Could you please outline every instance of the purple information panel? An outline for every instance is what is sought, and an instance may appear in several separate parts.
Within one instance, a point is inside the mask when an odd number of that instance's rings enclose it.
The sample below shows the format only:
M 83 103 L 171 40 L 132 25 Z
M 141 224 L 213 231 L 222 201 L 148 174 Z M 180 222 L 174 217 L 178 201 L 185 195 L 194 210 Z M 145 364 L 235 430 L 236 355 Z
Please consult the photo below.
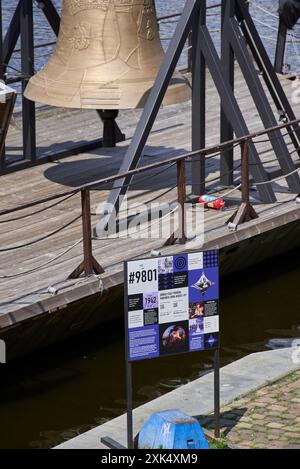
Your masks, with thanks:
M 163 356 L 191 352 L 218 349 L 219 342 L 219 258 L 217 249 L 209 251 L 125 262 L 125 307 L 127 326 L 128 361 L 135 361 L 156 358 Z

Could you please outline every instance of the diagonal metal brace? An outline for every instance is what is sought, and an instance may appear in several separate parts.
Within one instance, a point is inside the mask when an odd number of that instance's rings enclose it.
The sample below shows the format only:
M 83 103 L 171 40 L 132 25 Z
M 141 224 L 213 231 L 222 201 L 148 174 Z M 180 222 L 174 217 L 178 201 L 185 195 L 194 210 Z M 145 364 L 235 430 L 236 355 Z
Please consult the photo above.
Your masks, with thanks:
M 124 173 L 137 167 L 148 138 L 160 108 L 179 59 L 189 34 L 194 16 L 200 8 L 201 0 L 188 0 L 186 3 L 179 21 L 173 38 L 167 51 L 158 74 L 143 111 L 136 130 L 122 164 L 120 169 L 120 173 Z M 104 219 L 100 221 L 97 228 L 97 232 L 101 232 L 103 228 L 107 225 L 114 210 L 119 214 L 119 200 L 120 196 L 125 194 L 132 179 L 132 175 L 116 181 L 108 199 L 108 214 Z

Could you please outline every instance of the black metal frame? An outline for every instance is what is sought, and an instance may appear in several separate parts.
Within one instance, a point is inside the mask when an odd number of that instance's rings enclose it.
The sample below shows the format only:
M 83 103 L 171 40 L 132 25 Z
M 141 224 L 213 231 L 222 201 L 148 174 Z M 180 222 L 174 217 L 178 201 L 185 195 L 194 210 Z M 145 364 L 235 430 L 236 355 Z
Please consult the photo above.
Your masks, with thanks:
M 252 51 L 257 64 L 261 72 L 268 88 L 274 100 L 280 99 L 282 103 L 281 110 L 289 120 L 294 120 L 295 116 L 291 108 L 270 61 L 266 53 L 263 58 L 265 50 L 263 45 L 248 11 L 240 0 L 229 0 L 236 4 L 237 18 L 230 16 L 225 21 L 224 33 L 227 37 L 233 49 L 247 84 L 265 128 L 269 128 L 277 125 L 277 121 L 256 70 L 247 47 L 247 43 Z M 293 161 L 281 132 L 278 131 L 270 141 L 283 173 L 287 174 L 294 171 L 295 167 Z M 294 174 L 286 178 L 291 191 L 297 193 L 300 183 L 300 179 L 298 174 Z M 241 35 L 238 19 L 241 23 L 241 28 L 244 34 L 244 39 Z M 277 96 L 273 95 L 275 87 L 277 90 Z M 298 142 L 294 147 L 299 148 Z
M 238 61 L 265 127 L 273 127 L 277 122 L 247 48 L 248 45 L 282 119 L 295 120 L 295 116 L 263 45 L 244 0 L 222 0 L 222 55 L 220 59 L 206 24 L 206 0 L 190 0 L 187 1 L 162 65 L 132 140 L 120 169 L 121 174 L 137 167 L 147 140 L 160 107 L 169 82 L 188 36 L 190 28 L 193 27 L 193 58 L 192 129 L 192 149 L 197 150 L 205 147 L 205 123 L 206 105 L 205 101 L 206 85 L 205 74 L 208 67 L 220 96 L 222 105 L 221 116 L 221 142 L 228 141 L 234 132 L 237 137 L 249 134 L 249 130 L 234 94 L 234 56 Z M 287 174 L 296 168 L 281 133 L 277 132 L 276 138 L 272 140 L 273 148 L 283 173 Z M 108 211 L 118 213 L 120 201 L 126 192 L 132 176 L 117 180 L 108 198 Z M 268 181 L 269 177 L 264 168 L 254 144 L 249 144 L 249 156 L 252 177 L 257 183 Z M 205 191 L 205 160 L 202 155 L 193 162 L 193 192 L 198 194 Z M 233 183 L 233 150 L 227 150 L 222 153 L 221 162 L 221 180 L 226 186 Z M 277 200 L 271 184 L 256 186 L 262 201 L 269 204 Z M 287 180 L 290 190 L 298 194 L 300 187 L 300 179 L 298 174 L 294 173 Z M 295 148 L 299 151 L 300 129 L 297 124 L 289 128 Z M 103 226 L 108 223 L 111 213 L 102 220 Z
M 234 16 L 234 6 L 232 2 L 228 4 L 223 1 L 221 14 L 222 16 L 221 60 L 223 68 L 224 75 L 233 93 L 234 91 L 234 52 L 230 43 L 227 39 L 225 31 L 225 27 L 228 17 Z M 233 149 L 228 149 L 221 153 L 220 166 L 220 171 L 221 175 L 220 179 L 221 185 L 228 186 L 232 185 L 234 177 L 233 171 L 234 165 L 233 163 L 234 157 Z M 234 138 L 234 134 L 232 126 L 224 110 L 225 104 L 221 99 L 221 123 L 220 134 L 222 142 L 231 140 Z
M 167 51 L 156 80 L 149 96 L 142 114 L 120 169 L 120 173 L 124 173 L 137 167 L 148 138 L 162 103 L 169 84 L 187 39 L 193 23 L 193 19 L 199 15 L 199 10 L 200 0 L 188 0 L 180 18 L 173 38 Z M 115 207 L 117 214 L 119 211 L 119 203 L 122 195 L 126 194 L 127 190 L 132 178 L 129 176 L 116 182 L 108 198 L 109 207 Z M 104 227 L 111 216 L 109 209 L 108 214 L 103 221 Z
M 296 120 L 296 117 L 291 105 L 282 87 L 278 77 L 256 28 L 252 20 L 247 7 L 242 0 L 237 0 L 237 19 L 241 24 L 241 28 L 244 34 L 252 54 L 262 75 L 270 93 L 281 120 L 279 121 L 288 122 Z M 287 128 L 290 133 L 290 137 L 300 158 L 300 128 L 298 124 Z
M 34 75 L 34 43 L 33 20 L 33 7 L 32 0 L 22 0 L 20 4 L 20 27 L 21 49 L 21 61 L 22 83 L 22 99 L 23 143 L 23 156 L 25 160 L 36 161 L 36 126 L 35 103 L 25 98 L 24 92 L 29 80 Z
M 68 151 L 64 150 L 37 159 L 36 130 L 36 120 L 35 103 L 27 99 L 22 94 L 23 147 L 23 159 L 16 163 L 3 165 L 0 174 L 4 174 L 19 169 L 23 169 L 34 164 L 43 162 L 56 158 L 60 158 L 81 152 L 88 151 L 103 146 L 114 147 L 116 143 L 125 140 L 125 136 L 120 130 L 115 121 L 118 111 L 108 112 L 108 115 L 99 110 L 98 114 L 104 126 L 104 134 L 102 139 L 95 140 L 84 144 L 74 144 L 74 147 Z M 21 77 L 12 79 L 14 83 L 20 81 L 22 85 L 22 92 L 24 92 L 28 82 L 34 73 L 34 52 L 35 54 L 34 42 L 33 0 L 19 0 L 4 39 L 2 36 L 2 1 L 0 1 L 0 78 L 4 79 L 7 68 L 14 52 L 19 38 L 21 43 Z M 58 36 L 60 25 L 60 17 L 56 9 L 51 0 L 37 0 L 38 6 L 44 14 L 49 24 L 56 36 Z M 8 79 L 7 83 L 11 83 Z
M 277 121 L 262 85 L 248 50 L 248 46 L 260 71 L 277 108 L 280 118 L 289 121 L 295 120 L 295 116 L 272 65 L 252 19 L 247 6 L 243 0 L 223 0 L 222 23 L 222 62 L 223 74 L 230 86 L 234 91 L 234 56 L 241 69 L 255 103 L 263 124 L 267 128 L 275 126 Z M 295 169 L 293 161 L 281 133 L 277 132 L 275 139 L 270 140 L 281 169 L 287 174 Z M 237 128 L 232 119 L 228 118 L 228 104 L 224 98 L 224 94 L 220 93 L 222 103 L 221 124 L 221 141 L 225 141 L 232 137 L 232 130 L 238 135 Z M 221 162 L 221 180 L 226 186 L 233 183 L 233 150 L 222 155 Z M 263 169 L 259 162 L 259 157 L 253 145 L 250 148 L 250 163 L 257 166 L 257 176 L 252 172 L 255 181 L 259 182 L 258 176 L 265 178 Z M 293 174 L 286 179 L 292 192 L 297 192 L 300 182 L 299 174 Z M 299 154 L 300 130 L 298 126 L 290 130 L 292 141 Z M 259 191 L 263 201 L 268 201 L 269 196 L 274 198 L 274 194 Z M 231 100 L 233 105 L 232 95 Z
M 287 38 L 288 29 L 287 27 L 281 18 L 280 17 L 279 22 L 278 33 L 277 40 L 275 56 L 275 61 L 274 65 L 276 73 L 282 73 L 283 71 L 285 52 L 286 48 Z

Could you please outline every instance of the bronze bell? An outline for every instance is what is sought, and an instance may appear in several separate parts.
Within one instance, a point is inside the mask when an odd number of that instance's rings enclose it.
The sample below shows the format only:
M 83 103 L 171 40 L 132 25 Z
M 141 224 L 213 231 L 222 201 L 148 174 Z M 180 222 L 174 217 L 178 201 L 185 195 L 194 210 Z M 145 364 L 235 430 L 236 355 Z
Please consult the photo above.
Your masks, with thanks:
M 25 94 L 28 99 L 46 104 L 71 108 L 100 109 L 123 109 L 143 107 L 156 77 L 164 55 L 160 40 L 154 0 L 64 0 L 59 34 L 56 48 L 47 65 L 29 81 Z M 187 82 L 178 72 L 173 77 L 164 100 L 164 105 L 190 100 L 190 88 Z

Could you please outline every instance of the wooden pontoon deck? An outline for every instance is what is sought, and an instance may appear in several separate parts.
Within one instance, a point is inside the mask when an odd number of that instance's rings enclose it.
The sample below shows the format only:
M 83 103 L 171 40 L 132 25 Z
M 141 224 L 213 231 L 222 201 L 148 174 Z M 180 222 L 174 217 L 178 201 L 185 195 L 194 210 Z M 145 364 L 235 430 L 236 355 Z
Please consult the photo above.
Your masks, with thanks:
M 55 203 L 49 203 L 9 215 L 0 218 L 0 336 L 7 337 L 11 343 L 16 339 L 17 325 L 41 317 L 49 324 L 56 321 L 54 313 L 59 313 L 60 319 L 65 322 L 62 333 L 56 327 L 57 337 L 70 334 L 72 329 L 90 327 L 100 321 L 112 319 L 122 312 L 121 306 L 117 311 L 108 307 L 110 300 L 105 294 L 100 300 L 101 285 L 98 278 L 84 279 L 65 283 L 68 276 L 82 260 L 82 242 L 61 258 L 40 269 L 23 276 L 22 272 L 33 269 L 58 256 L 83 237 L 80 217 L 75 223 L 59 233 L 36 244 L 29 244 L 35 240 L 57 230 L 81 214 L 80 193 L 45 211 L 40 210 Z M 205 211 L 205 236 L 203 248 L 219 247 L 228 254 L 224 258 L 224 272 L 229 272 L 263 258 L 299 245 L 300 207 L 295 201 L 296 195 L 288 192 L 285 180 L 273 183 L 278 199 L 277 203 L 266 205 L 256 199 L 256 191 L 251 192 L 254 206 L 259 215 L 258 219 L 240 226 L 237 232 L 230 232 L 225 222 L 240 203 L 240 191 L 236 192 L 230 196 L 232 202 L 227 210 L 222 212 Z M 0 209 L 8 208 L 117 173 L 123 157 L 140 115 L 139 111 L 121 112 L 117 123 L 128 138 L 115 149 L 100 148 L 91 152 L 77 155 L 2 176 L 0 190 Z M 41 155 L 71 142 L 95 139 L 101 136 L 101 124 L 97 115 L 92 111 L 62 111 L 40 109 L 37 132 Z M 191 103 L 162 109 L 149 139 L 141 164 L 146 164 L 178 155 L 190 150 L 191 132 Z M 111 240 L 93 240 L 93 254 L 106 271 L 101 277 L 106 294 L 121 288 L 123 281 L 123 260 L 137 256 L 148 256 L 152 249 L 159 249 L 163 252 L 183 251 L 186 247 L 177 245 L 162 249 L 163 240 L 137 240 L 120 238 Z M 177 203 L 176 166 L 154 177 L 158 170 L 138 176 L 129 192 L 129 202 L 139 204 L 155 200 Z M 262 124 L 241 74 L 237 70 L 236 85 L 236 94 L 250 131 L 262 129 Z M 219 110 L 220 102 L 212 80 L 208 76 L 207 145 L 219 143 Z M 9 132 L 7 144 L 7 154 L 16 159 L 21 152 L 21 132 L 17 116 Z M 257 146 L 269 172 L 280 174 L 269 143 L 265 141 Z M 92 192 L 92 220 L 94 227 L 97 221 L 96 208 L 99 203 L 105 201 L 109 192 L 109 187 Z M 219 157 L 207 161 L 207 181 L 214 179 L 219 175 Z M 290 99 L 295 90 L 290 79 L 281 77 L 287 95 Z M 239 253 L 239 261 L 230 262 L 234 252 L 243 243 L 251 244 Z M 48 293 L 48 285 L 62 285 L 66 287 L 54 296 Z M 258 239 L 263 233 L 270 242 L 268 250 Z M 6 252 L 1 251 L 14 246 L 29 243 L 28 247 Z M 296 116 L 300 116 L 300 103 L 293 105 Z M 46 343 L 46 329 L 41 334 L 40 342 Z M 240 159 L 240 149 L 236 148 L 237 165 Z M 190 165 L 187 164 L 188 180 L 190 185 Z M 216 187 L 218 183 L 208 183 L 208 188 Z M 12 356 L 19 354 L 14 344 Z M 30 341 L 32 326 L 31 331 L 27 333 L 26 340 Z M 73 317 L 72 309 L 77 311 L 77 318 Z M 191 190 L 188 184 L 187 193 Z

